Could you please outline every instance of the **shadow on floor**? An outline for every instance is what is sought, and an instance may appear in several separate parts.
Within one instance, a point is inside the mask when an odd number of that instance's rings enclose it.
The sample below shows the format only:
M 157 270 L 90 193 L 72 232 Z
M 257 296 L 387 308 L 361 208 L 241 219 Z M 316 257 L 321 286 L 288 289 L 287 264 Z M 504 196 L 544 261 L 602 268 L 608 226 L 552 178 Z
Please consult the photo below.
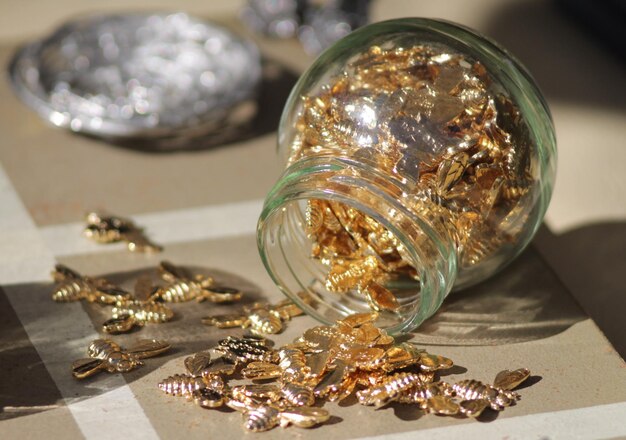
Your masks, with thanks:
M 111 307 L 88 303 L 76 304 L 55 303 L 49 298 L 54 286 L 50 283 L 31 284 L 5 287 L 17 290 L 25 301 L 35 308 L 38 322 L 36 327 L 51 329 L 44 335 L 38 335 L 39 343 L 55 348 L 54 356 L 45 366 L 2 289 L 0 291 L 0 365 L 2 369 L 2 379 L 0 383 L 0 420 L 27 415 L 65 405 L 55 381 L 62 381 L 66 399 L 73 401 L 83 400 L 117 388 L 123 383 L 130 383 L 148 374 L 174 358 L 213 347 L 225 336 L 224 332 L 201 324 L 201 317 L 214 314 L 233 313 L 243 305 L 264 300 L 260 288 L 251 282 L 234 274 L 206 268 L 187 266 L 194 274 L 208 275 L 214 278 L 216 285 L 234 287 L 244 292 L 244 299 L 237 303 L 214 304 L 207 301 L 200 303 L 194 301 L 168 305 L 175 313 L 174 320 L 161 324 L 148 324 L 127 334 L 110 336 L 100 331 L 100 337 L 112 339 L 122 347 L 129 347 L 138 339 L 160 339 L 168 342 L 174 347 L 163 355 L 145 360 L 145 365 L 124 375 L 123 379 L 118 375 L 101 372 L 91 377 L 80 381 L 73 379 L 70 367 L 71 361 L 86 357 L 87 347 L 91 341 L 86 339 L 80 328 L 72 327 L 66 319 L 71 319 L 72 307 L 81 305 L 93 324 L 89 332 L 94 328 L 100 329 L 103 322 L 110 317 Z M 149 276 L 155 283 L 159 280 L 155 269 L 143 269 L 134 271 L 103 274 L 97 274 L 126 289 L 132 291 L 137 278 Z M 244 330 L 234 329 L 228 334 L 241 335 Z
M 413 341 L 423 344 L 446 345 L 490 345 L 514 343 L 545 338 L 564 331 L 575 323 L 586 318 L 585 314 L 571 297 L 561 282 L 534 248 L 530 247 L 509 266 L 495 276 L 476 286 L 452 293 L 447 297 L 439 311 L 416 330 Z
M 32 345 L 26 332 L 4 293 L 0 288 L 0 373 L 3 377 L 0 381 L 0 421 L 15 417 L 31 414 L 63 405 L 61 394 L 36 350 Z
M 540 230 L 535 240 L 537 247 L 546 258 L 568 290 L 602 331 L 623 359 L 626 359 L 626 325 L 623 320 L 626 315 L 626 290 L 624 279 L 626 272 L 626 222 L 608 222 L 592 224 L 580 227 L 559 235 L 555 235 L 545 227 Z

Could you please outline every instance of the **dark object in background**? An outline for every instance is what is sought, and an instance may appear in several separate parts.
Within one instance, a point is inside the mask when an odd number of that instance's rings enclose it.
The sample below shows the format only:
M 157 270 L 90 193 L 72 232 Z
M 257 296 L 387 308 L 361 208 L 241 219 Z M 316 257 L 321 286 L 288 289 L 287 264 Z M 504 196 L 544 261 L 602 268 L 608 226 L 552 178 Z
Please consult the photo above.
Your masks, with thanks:
M 368 16 L 369 0 L 340 0 L 336 1 L 331 1 L 320 7 L 307 9 L 305 16 L 305 24 L 300 27 L 298 34 L 299 39 L 307 53 L 312 54 L 316 54 L 322 51 L 357 28 L 367 24 L 368 20 Z
M 555 0 L 557 6 L 570 17 L 575 20 L 580 24 L 588 31 L 596 36 L 601 42 L 619 55 L 626 62 L 626 1 L 622 0 L 609 0 L 603 1 L 581 0 Z
M 304 11 L 306 7 L 306 0 L 248 0 L 247 4 L 242 9 L 240 15 L 242 21 L 250 28 L 256 32 L 272 37 L 279 38 L 290 38 L 295 36 L 299 27 L 303 21 Z
M 280 38 L 290 38 L 297 35 L 306 52 L 313 55 L 317 54 L 354 30 L 368 23 L 368 13 L 370 0 L 330 0 L 322 3 L 309 0 L 248 0 L 247 5 L 242 9 L 241 18 L 247 26 L 257 32 L 270 36 Z

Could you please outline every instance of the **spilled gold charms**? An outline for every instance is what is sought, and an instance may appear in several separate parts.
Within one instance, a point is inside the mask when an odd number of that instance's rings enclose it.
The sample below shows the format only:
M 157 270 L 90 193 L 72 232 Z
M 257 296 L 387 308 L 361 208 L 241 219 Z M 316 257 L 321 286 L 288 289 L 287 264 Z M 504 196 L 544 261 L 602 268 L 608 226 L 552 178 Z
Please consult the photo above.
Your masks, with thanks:
M 135 344 L 127 349 L 124 349 L 111 340 L 97 339 L 92 342 L 88 349 L 88 354 L 89 358 L 80 359 L 72 363 L 72 374 L 77 379 L 83 379 L 93 375 L 100 371 L 106 371 L 110 373 L 124 373 L 132 370 L 139 366 L 143 365 L 142 359 L 156 356 L 161 354 L 170 349 L 170 344 L 162 341 L 154 340 L 140 340 Z
M 151 253 L 162 251 L 162 247 L 150 241 L 144 233 L 142 228 L 136 226 L 132 220 L 120 217 L 92 212 L 86 215 L 86 221 L 87 225 L 83 232 L 86 237 L 91 239 L 98 243 L 108 244 L 123 241 L 127 243 L 127 247 L 131 251 Z
M 248 430 L 256 432 L 265 431 L 279 425 L 285 427 L 291 425 L 303 428 L 308 428 L 327 421 L 330 416 L 327 410 L 313 407 L 315 397 L 311 387 L 281 379 L 280 383 L 253 383 L 236 385 L 231 387 L 226 383 L 228 379 L 237 378 L 238 372 L 245 377 L 257 380 L 281 377 L 285 371 L 284 364 L 286 353 L 274 350 L 267 339 L 246 337 L 242 338 L 229 337 L 220 341 L 211 351 L 219 357 L 212 358 L 208 351 L 198 353 L 185 359 L 186 373 L 168 377 L 159 383 L 159 388 L 167 394 L 184 397 L 204 408 L 216 408 L 224 405 L 242 413 L 244 427 Z
M 83 276 L 64 265 L 57 265 L 51 275 L 56 283 L 52 296 L 53 301 L 66 302 L 82 300 L 111 307 L 111 318 L 103 322 L 102 331 L 111 334 L 125 333 L 149 323 L 164 323 L 174 319 L 175 313 L 167 304 L 195 300 L 199 302 L 206 300 L 212 303 L 221 303 L 237 301 L 242 298 L 242 292 L 238 289 L 218 285 L 212 277 L 200 274 L 192 274 L 184 268 L 163 260 L 157 270 L 162 284 L 154 284 L 149 276 L 138 277 L 133 294 L 105 279 Z M 287 304 L 275 307 L 276 319 L 280 319 L 281 328 L 283 322 L 300 313 Z
M 275 349 L 268 340 L 259 337 L 225 338 L 210 350 L 186 358 L 184 362 L 187 372 L 164 379 L 158 386 L 167 394 L 184 396 L 204 408 L 228 407 L 242 413 L 244 429 L 255 432 L 265 431 L 278 426 L 286 427 L 290 425 L 306 428 L 328 421 L 331 413 L 319 406 L 319 401 L 342 401 L 354 394 L 361 405 L 380 407 L 392 403 L 415 405 L 425 412 L 442 416 L 478 417 L 486 410 L 500 411 L 516 402 L 520 396 L 513 390 L 531 375 L 527 369 L 506 370 L 498 374 L 492 385 L 473 380 L 464 380 L 454 383 L 439 380 L 439 372 L 453 367 L 453 361 L 441 355 L 431 354 L 409 342 L 398 342 L 384 331 L 374 325 L 378 316 L 375 312 L 351 315 L 331 326 L 319 326 L 308 329 L 291 343 Z M 238 381 L 233 387 L 228 384 L 230 379 Z M 241 383 L 240 379 L 248 379 L 249 383 Z

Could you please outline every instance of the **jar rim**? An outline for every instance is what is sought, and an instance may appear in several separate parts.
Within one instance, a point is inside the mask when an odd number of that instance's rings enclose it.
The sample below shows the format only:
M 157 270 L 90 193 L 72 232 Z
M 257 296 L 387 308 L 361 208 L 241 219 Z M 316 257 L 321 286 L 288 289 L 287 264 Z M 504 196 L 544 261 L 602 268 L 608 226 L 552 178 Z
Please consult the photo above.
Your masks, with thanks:
M 309 304 L 296 292 L 285 285 L 284 276 L 292 276 L 304 292 L 311 288 L 299 281 L 299 275 L 292 269 L 285 253 L 272 253 L 268 241 L 273 233 L 282 231 L 272 231 L 272 228 L 280 228 L 289 221 L 284 218 L 277 220 L 279 213 L 285 214 L 289 207 L 302 200 L 315 199 L 339 202 L 355 208 L 379 222 L 397 238 L 407 250 L 413 264 L 420 276 L 419 282 L 415 281 L 416 295 L 413 308 L 404 312 L 392 325 L 379 324 L 391 333 L 401 333 L 415 328 L 434 313 L 450 291 L 455 279 L 457 259 L 451 237 L 441 237 L 426 221 L 404 207 L 402 202 L 384 192 L 381 188 L 368 182 L 369 178 L 379 172 L 368 165 L 346 158 L 316 156 L 302 159 L 289 167 L 267 197 L 258 225 L 257 242 L 262 260 L 268 272 L 279 289 L 310 315 L 329 325 L 355 310 L 346 310 L 345 314 L 338 313 L 330 320 Z M 408 224 L 424 233 L 441 256 L 440 261 L 432 261 L 424 256 L 423 249 L 418 249 L 411 239 L 411 234 L 390 220 L 393 211 L 412 220 L 401 223 Z M 360 176 L 342 180 L 342 185 L 331 191 L 328 187 L 328 174 L 338 176 L 345 170 L 360 169 L 364 171 L 365 177 Z M 368 202 L 366 197 L 355 197 L 350 191 L 356 188 L 362 189 L 367 187 L 368 195 L 374 198 Z M 277 273 L 276 264 L 285 264 L 282 274 Z M 299 232 L 304 234 L 304 228 L 300 227 Z M 286 261 L 276 262 L 277 257 Z M 273 237 L 279 241 L 285 237 Z

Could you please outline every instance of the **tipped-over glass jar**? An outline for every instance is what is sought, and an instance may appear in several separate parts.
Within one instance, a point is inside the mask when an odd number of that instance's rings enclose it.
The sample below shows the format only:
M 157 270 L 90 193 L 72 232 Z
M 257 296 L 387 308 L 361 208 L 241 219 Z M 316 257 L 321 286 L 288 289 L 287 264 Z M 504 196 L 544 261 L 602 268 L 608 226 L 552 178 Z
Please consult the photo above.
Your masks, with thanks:
M 320 56 L 297 83 L 285 107 L 279 130 L 279 152 L 287 168 L 267 197 L 258 227 L 258 244 L 264 264 L 278 286 L 310 315 L 327 324 L 352 313 L 378 311 L 378 324 L 394 334 L 413 329 L 435 312 L 449 292 L 484 280 L 512 260 L 528 244 L 544 216 L 551 195 L 555 174 L 556 150 L 553 126 L 548 107 L 532 78 L 520 63 L 497 44 L 467 28 L 441 21 L 414 18 L 393 20 L 369 25 L 347 36 Z

